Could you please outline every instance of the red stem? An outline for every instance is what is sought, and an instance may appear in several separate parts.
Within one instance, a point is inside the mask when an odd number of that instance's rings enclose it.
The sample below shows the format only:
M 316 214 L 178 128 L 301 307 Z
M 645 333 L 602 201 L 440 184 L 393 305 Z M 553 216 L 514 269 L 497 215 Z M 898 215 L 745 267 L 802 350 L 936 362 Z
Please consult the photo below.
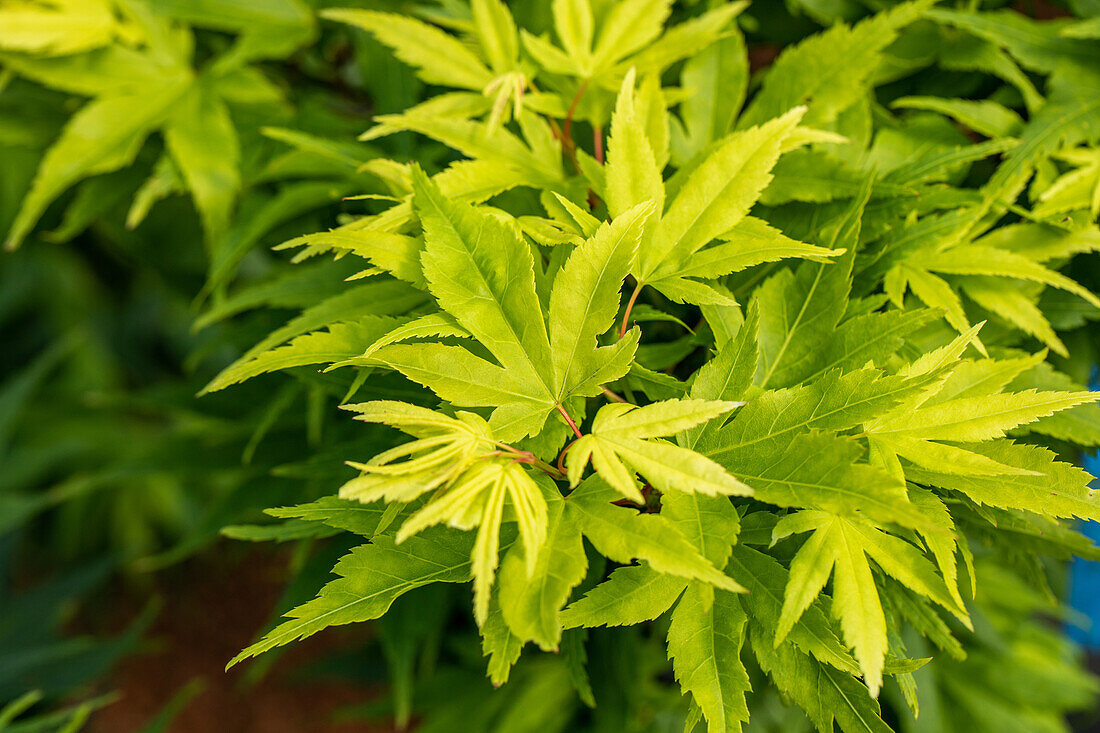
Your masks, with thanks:
M 577 438 L 583 437 L 583 435 L 577 426 L 575 422 L 561 404 L 557 404 L 556 408 L 566 421 L 573 431 Z
M 564 466 L 564 462 L 566 455 L 575 442 L 574 440 L 565 446 L 565 448 L 560 453 L 556 463 L 559 473 L 566 474 L 566 467 Z
M 594 156 L 598 163 L 604 164 L 605 160 L 604 155 L 602 131 L 600 127 L 594 125 L 593 133 Z
M 629 319 L 632 309 L 636 302 L 643 285 L 641 282 L 638 282 L 629 300 L 625 310 L 619 334 L 620 338 L 624 337 L 628 329 Z

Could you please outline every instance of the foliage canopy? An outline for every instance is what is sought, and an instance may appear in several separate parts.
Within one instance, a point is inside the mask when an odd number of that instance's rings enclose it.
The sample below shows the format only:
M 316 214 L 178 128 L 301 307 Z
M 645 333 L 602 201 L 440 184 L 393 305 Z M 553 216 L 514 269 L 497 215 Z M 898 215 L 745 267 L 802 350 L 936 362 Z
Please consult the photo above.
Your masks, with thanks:
M 1095 353 L 1090 323 L 1100 314 L 1093 255 L 1100 247 L 1100 8 L 1081 0 L 1068 20 L 1036 21 L 1015 11 L 910 0 L 867 8 L 849 0 L 675 5 L 669 0 L 440 3 L 409 13 L 373 6 L 321 9 L 324 28 L 407 65 L 428 91 L 375 117 L 359 140 L 247 122 L 247 113 L 285 107 L 285 92 L 265 75 L 263 61 L 283 57 L 321 32 L 310 9 L 292 0 L 268 0 L 249 9 L 100 0 L 0 6 L 0 60 L 9 76 L 87 98 L 44 153 L 8 229 L 8 248 L 18 247 L 56 198 L 80 183 L 66 220 L 95 205 L 97 183 L 146 163 L 125 219 L 137 227 L 162 198 L 188 193 L 209 255 L 199 325 L 213 327 L 256 307 L 299 311 L 238 355 L 204 386 L 209 401 L 259 380 L 307 386 L 316 411 L 339 399 L 341 442 L 318 440 L 293 471 L 350 469 L 304 502 L 268 511 L 281 523 L 233 526 L 239 538 L 311 542 L 341 533 L 346 551 L 323 586 L 232 661 L 231 665 L 334 626 L 379 619 L 401 721 L 423 704 L 425 730 L 445 729 L 480 700 L 495 700 L 484 730 L 519 730 L 534 719 L 550 730 L 655 730 L 673 720 L 686 731 L 813 727 L 823 731 L 1061 730 L 1063 713 L 1086 702 L 1096 684 L 1070 660 L 1069 646 L 1034 617 L 1057 609 L 1057 561 L 1099 553 L 1064 520 L 1100 520 L 1100 507 L 1077 453 L 1100 446 L 1100 406 L 1083 385 Z M 414 607 L 460 596 L 437 585 L 468 583 L 485 675 L 502 690 L 431 700 L 430 673 L 413 683 L 418 656 L 444 631 L 446 612 Z M 248 251 L 286 221 L 355 192 L 337 227 L 286 239 L 295 264 L 249 280 Z M 766 66 L 752 69 L 746 48 L 779 16 L 800 36 Z M 197 66 L 189 23 L 235 34 L 235 40 Z M 1006 675 L 1062 688 L 1043 701 L 995 680 Z M 290 148 L 258 168 L 244 141 L 255 138 Z M 277 420 L 290 401 L 275 397 L 260 425 Z M 611 655 L 645 662 L 608 667 Z M 659 683 L 669 665 L 676 688 Z

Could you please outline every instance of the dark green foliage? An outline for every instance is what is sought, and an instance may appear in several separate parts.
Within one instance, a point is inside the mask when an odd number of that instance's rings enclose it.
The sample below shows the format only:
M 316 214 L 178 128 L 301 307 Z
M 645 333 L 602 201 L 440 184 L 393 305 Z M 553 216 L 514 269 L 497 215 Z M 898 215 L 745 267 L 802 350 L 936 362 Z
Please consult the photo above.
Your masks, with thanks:
M 1100 10 L 1082 2 L 1051 22 L 987 4 L 819 2 L 698 3 L 663 0 L 481 0 L 318 9 L 296 0 L 236 4 L 177 0 L 61 0 L 0 5 L 0 155 L 7 161 L 0 212 L 9 250 L 0 271 L 0 318 L 9 348 L 0 361 L 0 533 L 28 567 L 69 570 L 39 588 L 0 598 L 4 657 L 58 647 L 65 666 L 0 677 L 1 722 L 81 691 L 143 632 L 145 614 L 119 639 L 68 647 L 57 625 L 23 636 L 26 614 L 57 614 L 65 600 L 93 594 L 92 578 L 157 569 L 203 549 L 217 536 L 295 544 L 299 569 L 272 627 L 233 664 L 333 626 L 373 620 L 378 635 L 365 654 L 385 665 L 393 699 L 348 714 L 417 721 L 418 731 L 1065 730 L 1064 714 L 1090 706 L 1098 685 L 1045 620 L 1060 615 L 1064 560 L 1098 553 L 1068 522 L 1100 515 L 1078 452 L 1100 446 L 1100 408 L 1083 385 L 1095 360 L 1100 202 Z M 60 715 L 74 731 L 101 699 Z M 774 63 L 749 64 L 778 42 Z

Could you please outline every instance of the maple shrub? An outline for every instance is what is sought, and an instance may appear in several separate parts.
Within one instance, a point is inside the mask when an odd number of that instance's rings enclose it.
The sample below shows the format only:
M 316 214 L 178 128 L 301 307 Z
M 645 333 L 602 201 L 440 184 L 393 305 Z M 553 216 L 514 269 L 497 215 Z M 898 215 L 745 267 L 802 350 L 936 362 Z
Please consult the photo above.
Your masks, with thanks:
M 477 700 L 500 700 L 526 663 L 544 680 L 510 714 L 553 730 L 741 730 L 750 720 L 762 730 L 1062 730 L 1065 711 L 1087 706 L 1096 688 L 1049 617 L 1059 614 L 1062 560 L 1099 553 L 1067 520 L 1100 518 L 1078 450 L 1100 445 L 1100 406 L 1084 387 L 1100 300 L 1087 288 L 1100 208 L 1100 8 L 1089 0 L 1072 5 L 1077 18 L 1038 22 L 1018 12 L 912 0 L 869 14 L 858 2 L 792 3 L 823 26 L 751 71 L 743 33 L 767 24 L 774 9 L 724 2 L 673 8 L 670 0 L 471 1 L 410 14 L 358 8 L 323 10 L 321 17 L 371 36 L 414 70 L 433 93 L 400 113 L 376 115 L 364 141 L 411 134 L 426 143 L 414 162 L 373 158 L 362 167 L 380 186 L 362 198 L 372 212 L 285 243 L 297 261 L 329 255 L 358 264 L 336 294 L 315 303 L 224 370 L 206 389 L 213 392 L 277 369 L 324 369 L 343 394 L 344 419 L 361 421 L 360 453 L 314 459 L 346 462 L 354 474 L 325 499 L 268 511 L 284 522 L 265 529 L 270 538 L 358 537 L 314 598 L 294 608 L 234 663 L 335 626 L 380 618 L 399 693 L 398 718 L 422 710 L 427 731 L 477 726 L 472 704 L 447 721 L 412 679 L 425 637 L 476 628 L 489 681 L 504 688 Z M 445 627 L 442 597 L 417 588 L 471 582 L 470 609 Z

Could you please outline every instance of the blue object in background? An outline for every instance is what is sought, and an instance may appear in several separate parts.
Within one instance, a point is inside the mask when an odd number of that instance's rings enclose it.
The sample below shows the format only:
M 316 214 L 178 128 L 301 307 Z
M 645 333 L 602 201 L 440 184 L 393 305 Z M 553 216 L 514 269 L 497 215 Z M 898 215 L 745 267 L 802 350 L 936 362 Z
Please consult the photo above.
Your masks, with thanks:
M 1075 557 L 1071 562 L 1069 584 L 1069 606 L 1090 621 L 1088 627 L 1083 629 L 1071 624 L 1067 627 L 1070 638 L 1092 651 L 1100 650 L 1100 562 L 1083 560 Z M 1079 530 L 1096 544 L 1100 544 L 1100 523 L 1089 521 L 1079 523 Z M 1100 478 L 1100 453 L 1084 457 L 1083 467 L 1095 477 Z M 1095 391 L 1100 389 L 1100 380 L 1095 369 L 1089 387 Z
M 1071 624 L 1068 628 L 1070 638 L 1091 650 L 1100 650 L 1100 562 L 1084 560 L 1080 558 L 1074 558 L 1071 563 L 1069 605 L 1075 611 L 1088 618 L 1090 623 L 1088 628 L 1083 629 Z M 1095 543 L 1100 544 L 1100 523 L 1089 521 L 1080 523 L 1079 530 Z M 1093 455 L 1085 458 L 1084 467 L 1094 476 L 1100 476 L 1100 457 Z

